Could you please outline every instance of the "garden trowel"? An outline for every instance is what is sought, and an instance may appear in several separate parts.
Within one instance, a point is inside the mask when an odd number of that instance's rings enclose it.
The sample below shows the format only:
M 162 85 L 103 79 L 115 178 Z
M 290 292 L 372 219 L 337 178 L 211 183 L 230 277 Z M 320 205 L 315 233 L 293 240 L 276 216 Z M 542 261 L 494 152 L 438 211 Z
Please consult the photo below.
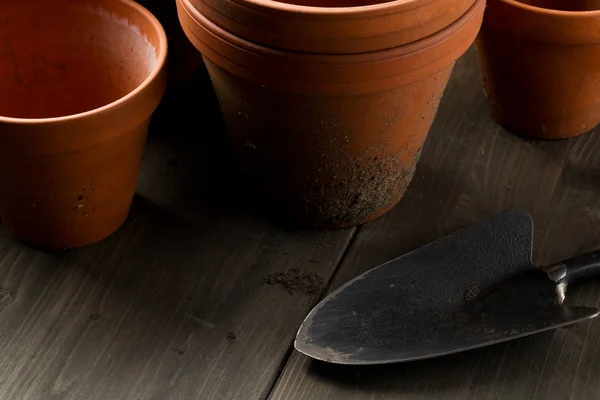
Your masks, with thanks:
M 532 261 L 533 222 L 529 214 L 521 210 L 509 210 L 493 216 L 489 219 L 459 231 L 368 271 L 347 283 L 322 300 L 307 316 L 296 335 L 295 349 L 318 360 L 339 364 L 382 364 L 430 358 L 482 347 L 573 324 L 596 317 L 600 312 L 597 308 L 564 305 L 567 286 L 600 274 L 600 250 L 543 268 L 534 267 Z

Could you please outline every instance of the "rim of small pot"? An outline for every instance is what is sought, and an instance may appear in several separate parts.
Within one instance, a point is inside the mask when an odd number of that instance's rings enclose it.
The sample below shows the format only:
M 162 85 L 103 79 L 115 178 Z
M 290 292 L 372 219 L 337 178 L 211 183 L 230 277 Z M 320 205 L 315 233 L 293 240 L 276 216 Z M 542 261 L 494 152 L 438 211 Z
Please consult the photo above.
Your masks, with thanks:
M 39 118 L 22 118 L 8 117 L 0 115 L 0 136 L 3 129 L 11 129 L 13 134 L 16 130 L 22 130 L 24 134 L 22 141 L 31 140 L 31 135 L 27 135 L 31 126 L 36 128 L 36 138 L 47 140 L 50 144 L 56 142 L 54 146 L 50 145 L 48 150 L 67 151 L 79 148 L 81 143 L 85 141 L 85 146 L 91 146 L 111 139 L 106 136 L 93 138 L 94 135 L 87 135 L 79 140 L 73 140 L 73 135 L 69 135 L 69 130 L 77 131 L 79 125 L 87 125 L 96 124 L 100 126 L 105 125 L 101 121 L 111 114 L 111 118 L 121 118 L 125 121 L 131 121 L 131 109 L 134 108 L 147 110 L 149 115 L 156 108 L 166 87 L 166 64 L 168 49 L 168 43 L 166 33 L 161 23 L 149 10 L 133 0 L 112 0 L 132 9 L 141 14 L 144 19 L 148 20 L 157 35 L 158 43 L 156 47 L 157 59 L 155 67 L 145 80 L 133 90 L 117 100 L 100 107 L 83 112 L 59 117 Z M 65 141 L 45 137 L 54 134 L 62 135 Z M 140 122 L 136 120 L 131 122 L 132 126 Z M 11 137 L 17 137 L 14 133 Z
M 482 27 L 486 29 L 489 28 L 534 41 L 567 44 L 600 43 L 600 31 L 598 21 L 600 17 L 600 9 L 587 11 L 576 11 L 560 10 L 525 4 L 517 0 L 488 0 Z
M 276 1 L 256 0 L 194 0 L 190 3 L 207 18 L 227 31 L 256 43 L 270 47 L 293 51 L 329 54 L 344 54 L 374 51 L 390 48 L 413 42 L 433 34 L 449 26 L 473 6 L 476 0 L 450 0 L 450 6 L 442 6 L 441 0 L 395 0 L 372 5 L 349 7 L 320 7 L 289 4 Z
M 480 26 L 485 5 L 485 0 L 477 0 L 463 16 L 441 31 L 420 40 L 394 48 L 357 54 L 310 54 L 279 50 L 259 45 L 230 33 L 206 18 L 190 4 L 190 0 L 177 0 L 178 10 L 184 32 L 203 55 L 221 67 L 246 79 L 273 89 L 306 94 L 349 94 L 374 92 L 400 86 L 423 79 L 434 74 L 455 61 L 465 52 L 474 41 Z M 277 60 L 277 73 L 273 73 L 273 60 Z M 294 75 L 294 79 L 286 78 Z

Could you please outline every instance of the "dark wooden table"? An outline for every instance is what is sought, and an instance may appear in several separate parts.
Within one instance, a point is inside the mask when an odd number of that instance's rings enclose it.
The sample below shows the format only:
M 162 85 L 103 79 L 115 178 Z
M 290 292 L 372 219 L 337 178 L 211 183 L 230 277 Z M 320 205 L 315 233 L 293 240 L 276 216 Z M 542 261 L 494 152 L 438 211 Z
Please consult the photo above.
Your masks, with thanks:
M 457 64 L 409 191 L 399 205 L 385 217 L 358 228 L 325 232 L 297 230 L 278 226 L 252 210 L 244 187 L 236 180 L 219 111 L 203 70 L 193 83 L 170 92 L 155 117 L 134 205 L 128 222 L 109 239 L 85 249 L 53 253 L 38 252 L 15 241 L 0 229 L 0 400 L 60 399 L 96 400 L 165 399 L 237 400 L 256 399 L 356 400 L 379 399 L 577 399 L 600 399 L 600 320 L 496 346 L 438 359 L 389 367 L 341 368 L 315 363 L 293 351 L 292 342 L 300 322 L 322 295 L 367 269 L 508 207 L 522 207 L 531 212 L 535 221 L 535 261 L 544 265 L 600 246 L 600 131 L 567 141 L 548 142 L 523 140 L 506 132 L 490 119 L 482 92 L 474 51 L 469 51 Z M 316 292 L 291 293 L 268 278 L 295 268 L 323 279 Z M 568 301 L 582 305 L 599 305 L 600 284 L 591 283 L 570 291 Z M 198 100 L 184 108 L 172 100 L 189 90 Z

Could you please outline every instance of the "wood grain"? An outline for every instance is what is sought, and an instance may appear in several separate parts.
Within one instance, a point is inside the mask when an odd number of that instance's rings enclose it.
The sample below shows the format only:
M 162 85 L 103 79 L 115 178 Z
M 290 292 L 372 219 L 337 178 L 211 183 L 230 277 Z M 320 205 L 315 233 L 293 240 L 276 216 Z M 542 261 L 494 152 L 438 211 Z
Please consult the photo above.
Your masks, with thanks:
M 0 228 L 0 400 L 85 399 L 203 399 L 265 399 L 288 353 L 298 325 L 319 296 L 291 295 L 275 285 L 265 285 L 263 279 L 266 275 L 296 267 L 305 272 L 315 273 L 328 282 L 355 229 L 326 232 L 304 231 L 275 226 L 248 208 L 249 195 L 234 174 L 220 115 L 204 70 L 193 82 L 174 89 L 156 115 L 145 156 L 138 192 L 129 220 L 113 237 L 87 248 L 69 252 L 46 253 L 33 250 L 13 240 Z M 186 105 L 176 100 L 180 97 L 196 99 Z
M 527 209 L 535 220 L 534 259 L 539 264 L 549 263 L 600 247 L 600 182 L 598 171 L 600 167 L 600 132 L 594 132 L 573 140 L 550 142 L 526 140 L 507 133 L 489 117 L 480 82 L 475 51 L 471 50 L 458 62 L 425 147 L 416 175 L 405 198 L 390 214 L 361 228 L 353 245 L 336 274 L 330 290 L 334 289 L 355 276 L 379 264 L 501 210 L 515 207 Z M 509 399 L 514 400 L 577 399 L 586 400 L 600 398 L 600 320 L 508 343 L 443 358 L 384 367 L 348 368 L 319 363 L 293 352 L 269 398 L 273 400 L 328 399 L 362 400 L 371 399 Z M 567 302 L 571 304 L 597 306 L 600 302 L 600 283 L 590 283 L 569 291 Z

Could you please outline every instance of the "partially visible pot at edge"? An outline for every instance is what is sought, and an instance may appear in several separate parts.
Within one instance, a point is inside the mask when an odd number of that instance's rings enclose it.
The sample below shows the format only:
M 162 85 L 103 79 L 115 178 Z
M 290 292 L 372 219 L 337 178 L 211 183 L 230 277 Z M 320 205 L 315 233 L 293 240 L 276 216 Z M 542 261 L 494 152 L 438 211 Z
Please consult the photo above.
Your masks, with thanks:
M 488 0 L 488 5 L 476 44 L 486 95 L 492 115 L 499 123 L 515 134 L 540 139 L 563 139 L 577 136 L 588 132 L 600 123 L 600 54 L 600 5 L 592 2 L 562 2 L 555 0 Z M 564 9 L 543 8 L 559 6 Z

